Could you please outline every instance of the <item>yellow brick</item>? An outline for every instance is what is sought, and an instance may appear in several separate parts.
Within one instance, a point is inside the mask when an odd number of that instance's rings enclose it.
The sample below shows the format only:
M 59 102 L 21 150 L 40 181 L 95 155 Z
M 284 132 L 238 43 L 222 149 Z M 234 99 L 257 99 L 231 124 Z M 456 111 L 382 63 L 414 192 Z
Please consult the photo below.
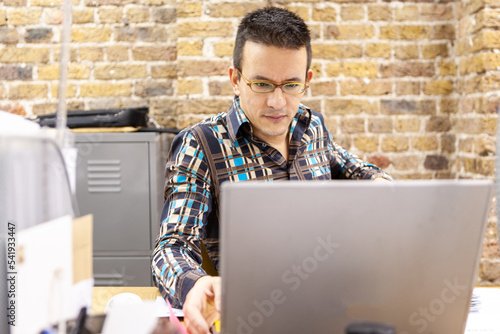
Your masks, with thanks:
M 100 65 L 95 65 L 94 73 L 94 77 L 99 80 L 115 80 L 133 78 L 144 78 L 147 76 L 147 72 L 146 65 L 134 65 L 127 63 L 121 63 L 116 64 Z
M 232 97 L 225 98 L 196 98 L 186 99 L 182 101 L 179 105 L 177 111 L 181 114 L 202 114 L 204 119 L 207 115 L 214 115 L 219 113 L 223 110 L 227 110 L 228 106 L 231 102 Z
M 169 78 L 174 79 L 172 78 L 177 78 L 177 66 L 175 65 L 156 65 L 151 67 L 151 74 L 152 78 Z
M 149 18 L 149 8 L 145 7 L 134 7 L 130 8 L 125 8 L 125 16 L 129 22 L 134 23 L 139 23 L 148 22 Z
M 287 5 L 285 8 L 294 13 L 301 18 L 306 22 L 310 20 L 309 11 L 309 7 L 300 5 Z M 256 8 L 253 9 L 257 9 L 263 7 L 263 3 Z M 246 2 L 244 3 L 248 4 L 251 2 Z
M 419 132 L 420 128 L 420 119 L 417 117 L 397 117 L 395 121 L 395 128 L 397 132 L 403 132 L 401 133 L 412 132 Z
M 434 59 L 438 57 L 442 57 L 445 58 L 449 56 L 448 46 L 444 43 L 439 43 L 441 44 L 432 44 L 422 45 L 422 58 L 427 59 Z
M 82 43 L 95 42 L 97 43 L 110 41 L 111 35 L 111 29 L 108 27 L 73 27 L 71 33 L 71 42 Z
M 203 93 L 203 85 L 201 79 L 179 79 L 177 82 L 177 94 L 180 95 L 184 95 L 199 94 Z
M 176 47 L 172 45 L 162 46 L 158 46 L 138 46 L 132 48 L 132 59 L 137 60 L 157 60 L 172 61 L 176 59 L 177 53 Z
M 6 10 L 4 9 L 0 9 L 0 26 L 2 26 L 6 25 Z
M 320 43 L 312 44 L 312 48 L 313 54 L 316 59 L 331 59 L 354 58 L 358 58 L 362 57 L 363 53 L 362 46 L 357 43 L 342 44 Z
M 399 95 L 419 95 L 420 93 L 420 89 L 421 85 L 420 82 L 410 81 L 396 81 L 396 94 Z
M 43 12 L 43 20 L 45 24 L 50 25 L 61 25 L 62 23 L 63 16 L 63 12 L 61 8 L 45 8 Z M 73 14 L 72 22 L 75 23 L 74 11 Z
M 386 95 L 392 93 L 392 82 L 373 79 L 366 82 L 363 80 L 350 80 L 342 81 L 340 90 L 342 95 L 367 95 L 371 96 L 382 95 Z
M 229 60 L 179 60 L 178 65 L 184 76 L 200 76 L 221 75 L 219 76 L 227 75 L 229 66 L 231 65 Z
M 249 1 L 240 3 L 234 2 L 224 2 L 216 3 L 218 2 L 209 3 L 208 8 L 206 12 L 209 16 L 214 17 L 243 17 L 248 13 L 262 7 L 262 3 L 256 2 L 250 2 Z
M 368 120 L 368 132 L 373 133 L 392 133 L 394 125 L 393 122 L 394 121 L 390 118 L 385 117 L 381 118 L 373 118 Z
M 34 115 L 44 115 L 52 113 L 55 113 L 57 110 L 57 104 L 53 103 L 43 103 L 39 104 L 34 104 L 32 110 Z
M 421 158 L 417 155 L 405 155 L 403 156 L 397 156 L 390 160 L 395 169 L 399 171 L 416 171 L 421 163 Z
M 410 5 L 404 4 L 403 6 L 395 9 L 395 20 L 398 21 L 415 21 L 419 20 L 419 10 L 418 6 L 414 5 Z
M 416 59 L 420 58 L 419 57 L 419 52 L 418 45 L 398 45 L 394 47 L 395 58 L 403 60 Z
M 454 87 L 453 81 L 451 80 L 435 80 L 424 83 L 423 89 L 423 93 L 427 95 L 447 95 L 453 93 Z
M 496 71 L 500 69 L 500 54 L 494 53 L 484 53 L 480 55 L 483 58 L 484 70 L 489 71 Z
M 343 133 L 361 133 L 365 132 L 365 119 L 363 118 L 342 118 L 340 128 Z
M 430 26 L 416 25 L 406 25 L 388 24 L 380 27 L 380 39 L 401 40 L 417 40 L 426 39 L 430 38 L 432 30 Z
M 481 11 L 478 16 L 480 17 L 478 19 L 481 23 L 481 28 L 485 27 L 494 29 L 500 26 L 500 19 L 499 14 L 500 16 L 500 11 L 498 10 L 490 10 L 488 11 Z
M 80 86 L 80 95 L 83 97 L 89 97 L 112 96 L 132 96 L 132 87 L 131 83 L 121 83 L 99 82 L 88 82 L 84 83 Z
M 338 120 L 332 117 L 325 117 L 325 124 L 330 133 L 334 134 L 337 132 L 338 126 Z M 339 143 L 338 138 L 335 138 L 336 143 L 340 145 L 342 145 L 343 144 Z M 345 147 L 344 145 L 343 147 Z
M 438 137 L 436 136 L 418 136 L 413 138 L 412 139 L 412 147 L 417 150 L 422 151 L 433 151 L 438 149 Z
M 392 11 L 389 5 L 374 5 L 368 7 L 368 19 L 372 21 L 392 21 Z
M 348 98 L 350 99 L 341 99 L 325 100 L 325 114 L 330 115 L 340 115 L 359 114 L 364 113 L 374 115 L 378 113 L 378 102 L 374 102 L 363 100 L 354 99 Z
M 222 96 L 226 95 L 233 96 L 234 92 L 231 83 L 227 80 L 220 81 L 216 80 L 209 82 L 209 92 L 211 96 Z
M 32 6 L 51 7 L 61 7 L 63 4 L 63 0 L 30 0 L 30 5 Z
M 391 57 L 391 45 L 388 43 L 367 43 L 366 46 L 366 56 L 374 58 L 382 58 L 387 59 Z
M 94 10 L 92 9 L 73 9 L 72 14 L 72 18 L 73 24 L 77 24 L 92 23 L 94 22 Z
M 336 21 L 336 19 L 337 13 L 335 8 L 333 7 L 316 5 L 313 9 L 312 14 L 312 18 L 314 21 L 325 22 L 332 22 Z
M 78 64 L 70 64 L 68 67 L 68 79 L 86 79 L 90 78 L 90 68 L 88 65 Z M 59 64 L 49 64 L 51 65 L 38 66 L 38 78 L 41 80 L 54 80 L 59 78 Z
M 156 6 L 171 5 L 175 4 L 175 0 L 142 0 L 139 2 L 143 5 L 148 6 Z M 119 1 L 118 3 L 120 3 Z
M 347 77 L 361 77 L 372 78 L 377 77 L 378 73 L 378 62 L 335 62 L 328 64 L 326 70 L 327 76 L 338 76 L 343 75 Z
M 219 21 L 201 21 L 182 21 L 178 23 L 178 36 L 181 37 L 229 37 L 233 36 L 233 30 L 231 22 Z
M 444 24 L 440 25 L 435 25 L 433 29 L 432 39 L 439 40 L 455 40 L 456 38 L 456 30 L 454 25 L 452 24 Z
M 423 21 L 449 21 L 454 19 L 453 8 L 452 4 L 422 4 L 421 8 L 421 12 L 420 19 Z
M 231 57 L 233 53 L 234 46 L 234 42 L 235 41 L 232 40 L 228 41 L 219 41 L 214 44 L 214 52 L 215 56 L 220 57 Z
M 341 8 L 341 17 L 342 21 L 350 21 L 361 20 L 365 18 L 365 10 L 362 6 L 356 5 L 343 5 Z
M 42 9 L 28 8 L 16 8 L 14 9 L 9 9 L 7 12 L 7 17 L 9 24 L 14 26 L 31 25 L 39 23 L 42 13 Z
M 100 8 L 98 9 L 98 13 L 99 21 L 102 23 L 121 23 L 123 20 L 124 15 L 122 6 L 117 8 Z
M 482 157 L 478 158 L 463 158 L 463 166 L 465 171 L 469 173 L 479 174 L 487 176 L 494 176 L 495 166 L 495 162 L 494 158 L 490 157 Z
M 115 62 L 118 61 L 126 61 L 130 59 L 129 54 L 129 46 L 121 45 L 110 45 L 110 46 L 106 48 L 106 51 L 107 61 Z
M 7 98 L 7 88 L 2 84 L 0 84 L 0 98 L 5 99 Z
M 182 1 L 178 3 L 177 8 L 177 14 L 179 18 L 196 17 L 200 17 L 202 13 L 202 3 L 200 2 L 192 2 Z
M 343 40 L 345 39 L 349 40 L 354 39 L 369 39 L 373 37 L 375 33 L 373 25 L 369 24 L 343 24 L 339 25 L 331 25 L 327 27 L 326 33 L 327 37 L 332 38 L 339 40 Z
M 77 92 L 77 88 L 76 85 L 70 83 L 70 84 L 67 85 L 66 90 L 66 98 L 70 98 L 75 97 Z M 59 96 L 59 90 L 58 92 L 59 87 L 59 83 L 57 82 L 52 84 L 51 93 L 53 98 L 58 98 Z
M 324 95 L 330 96 L 335 95 L 337 95 L 337 83 L 334 81 L 323 81 L 313 80 L 310 84 L 310 88 L 309 88 L 312 93 L 313 96 Z
M 177 43 L 178 56 L 199 56 L 203 55 L 203 41 L 201 40 L 179 40 Z
M 34 83 L 23 83 L 21 84 L 11 84 L 9 88 L 9 99 L 14 100 L 23 99 L 46 98 L 48 93 L 48 87 L 46 84 Z
M 90 77 L 90 68 L 88 65 L 80 64 L 70 64 L 68 70 L 68 77 L 71 79 L 76 79 L 80 80 L 85 79 L 89 79 Z
M 50 57 L 50 51 L 48 48 L 20 47 L 8 46 L 1 49 L 0 54 L 0 62 L 9 63 L 20 63 L 24 62 L 31 63 L 45 63 L 49 61 Z
M 103 48 L 99 47 L 80 47 L 78 50 L 79 56 L 79 60 L 96 61 L 103 61 L 104 59 L 104 53 Z
M 405 136 L 390 136 L 382 138 L 381 147 L 383 152 L 398 152 L 407 151 L 409 147 L 409 139 Z
M 52 64 L 48 65 L 38 66 L 38 79 L 43 80 L 49 80 L 58 79 L 59 77 L 59 65 L 57 64 Z
M 366 152 L 374 152 L 378 151 L 379 142 L 379 138 L 375 136 L 358 136 L 354 139 L 354 143 L 355 147 L 361 151 Z

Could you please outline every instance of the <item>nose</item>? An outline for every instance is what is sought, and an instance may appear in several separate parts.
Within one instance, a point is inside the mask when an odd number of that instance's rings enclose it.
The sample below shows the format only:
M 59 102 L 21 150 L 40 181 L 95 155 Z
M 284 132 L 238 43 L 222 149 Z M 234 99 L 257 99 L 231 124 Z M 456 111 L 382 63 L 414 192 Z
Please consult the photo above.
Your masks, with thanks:
M 270 93 L 267 101 L 268 107 L 278 110 L 282 108 L 286 105 L 286 99 L 285 94 L 282 90 L 281 87 L 277 87 L 272 93 Z

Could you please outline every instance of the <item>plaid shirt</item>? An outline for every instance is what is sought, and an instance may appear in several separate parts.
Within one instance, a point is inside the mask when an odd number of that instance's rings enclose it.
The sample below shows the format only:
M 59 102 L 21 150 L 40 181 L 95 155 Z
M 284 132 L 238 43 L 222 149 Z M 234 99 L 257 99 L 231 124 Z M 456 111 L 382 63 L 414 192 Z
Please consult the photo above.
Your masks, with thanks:
M 202 260 L 200 242 L 202 241 L 216 269 L 219 270 L 219 187 L 224 181 L 235 182 L 253 180 L 275 181 L 282 180 L 373 179 L 377 177 L 392 178 L 378 168 L 361 160 L 333 142 L 321 115 L 301 105 L 291 124 L 288 161 L 275 149 L 253 136 L 250 124 L 240 106 L 237 96 L 228 112 L 207 119 L 184 130 L 174 139 L 166 168 L 165 202 L 162 213 L 160 231 L 153 254 L 152 269 L 156 284 L 164 297 L 169 299 L 173 306 L 181 307 L 185 300 L 187 294 L 197 279 L 207 274 L 201 267 Z

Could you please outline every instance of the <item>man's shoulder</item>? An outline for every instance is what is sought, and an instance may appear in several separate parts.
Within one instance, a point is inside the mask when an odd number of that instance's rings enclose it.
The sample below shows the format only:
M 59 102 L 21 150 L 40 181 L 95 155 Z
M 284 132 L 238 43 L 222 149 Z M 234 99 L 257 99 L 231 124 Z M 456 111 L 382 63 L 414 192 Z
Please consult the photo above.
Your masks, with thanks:
M 180 131 L 176 137 L 179 139 L 184 138 L 183 142 L 187 141 L 184 139 L 188 138 L 192 141 L 198 142 L 198 145 L 203 142 L 207 142 L 211 147 L 220 141 L 228 138 L 228 131 L 225 119 L 228 113 L 224 112 L 219 114 L 209 117 L 205 119 L 187 127 Z
M 308 107 L 303 105 L 301 105 L 300 110 L 301 113 L 306 116 L 309 117 L 309 122 L 310 126 L 316 127 L 317 126 L 323 126 L 325 123 L 323 114 Z

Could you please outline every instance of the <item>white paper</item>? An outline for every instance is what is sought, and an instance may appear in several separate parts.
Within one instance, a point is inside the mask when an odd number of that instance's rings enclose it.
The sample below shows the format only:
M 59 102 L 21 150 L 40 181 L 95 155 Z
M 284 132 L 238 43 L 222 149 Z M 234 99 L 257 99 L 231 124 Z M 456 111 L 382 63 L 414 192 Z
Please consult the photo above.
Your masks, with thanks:
M 156 326 L 158 320 L 154 312 L 156 307 L 155 302 L 151 301 L 144 301 L 143 303 L 127 304 L 114 304 L 107 314 L 103 329 L 102 334 L 114 334 L 118 333 L 123 334 L 150 334 Z
M 37 333 L 63 320 L 76 316 L 76 314 L 70 314 L 73 309 L 71 304 L 73 276 L 72 266 L 73 262 L 72 251 L 72 219 L 68 215 L 61 218 L 26 229 L 18 232 L 17 239 L 17 270 L 18 284 L 17 288 L 18 296 L 18 316 L 15 327 L 11 326 L 11 332 L 20 334 L 29 333 Z
M 167 304 L 163 297 L 158 296 L 156 299 L 155 303 L 156 307 L 155 309 L 155 313 L 157 317 L 168 317 L 170 316 L 170 312 Z M 172 308 L 176 317 L 184 317 L 184 313 L 183 313 L 182 309 L 174 308 Z
M 477 297 L 478 303 L 477 307 L 472 308 L 468 316 L 465 333 L 490 334 L 500 334 L 500 289 L 496 288 L 475 288 L 473 292 L 473 296 Z

